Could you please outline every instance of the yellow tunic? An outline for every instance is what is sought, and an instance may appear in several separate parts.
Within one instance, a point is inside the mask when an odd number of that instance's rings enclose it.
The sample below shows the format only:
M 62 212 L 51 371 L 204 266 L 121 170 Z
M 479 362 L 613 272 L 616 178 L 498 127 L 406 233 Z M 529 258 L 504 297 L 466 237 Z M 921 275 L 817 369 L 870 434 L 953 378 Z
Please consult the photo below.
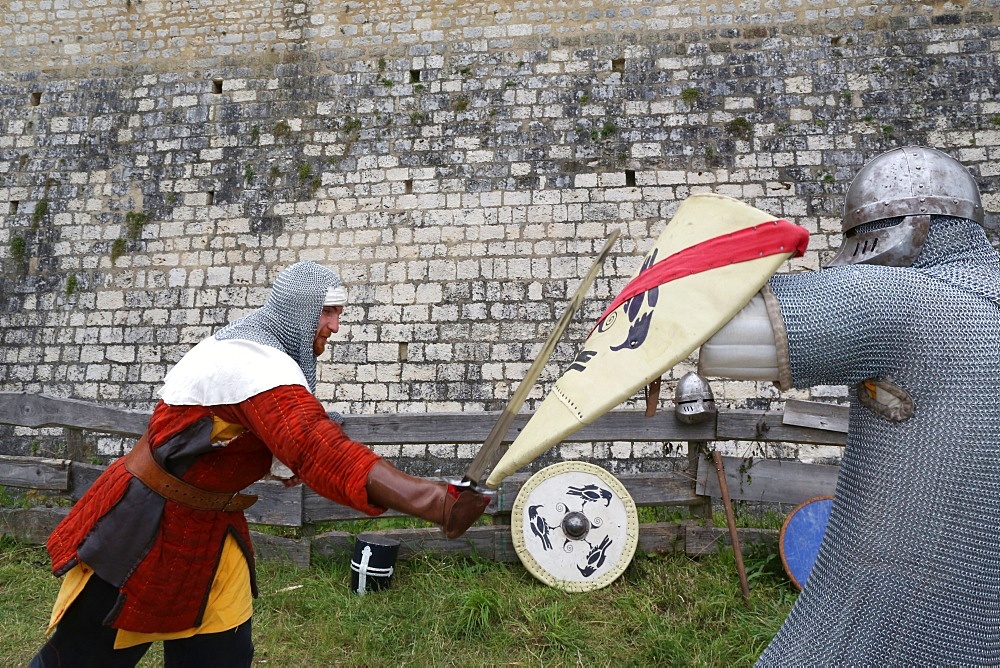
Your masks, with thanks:
M 219 565 L 210 591 L 201 626 L 173 633 L 141 633 L 123 630 L 118 631 L 115 643 L 115 650 L 150 642 L 186 638 L 198 634 L 214 633 L 233 629 L 252 617 L 252 598 L 249 571 L 244 556 L 236 541 L 231 535 L 227 535 Z M 84 564 L 78 564 L 65 575 L 52 612 L 48 632 L 52 631 L 70 605 L 80 593 L 94 572 Z
M 234 537 L 227 534 L 218 567 L 210 590 L 205 612 L 200 626 L 172 633 L 142 633 L 118 629 L 114 649 L 121 649 L 149 642 L 186 638 L 198 634 L 216 633 L 233 629 L 252 617 L 252 595 L 249 570 L 243 553 Z M 65 574 L 51 616 L 48 632 L 52 631 L 93 574 L 93 570 L 81 562 Z M 214 418 L 214 425 L 211 438 L 213 442 L 227 441 L 246 430 L 240 425 L 236 425 Z

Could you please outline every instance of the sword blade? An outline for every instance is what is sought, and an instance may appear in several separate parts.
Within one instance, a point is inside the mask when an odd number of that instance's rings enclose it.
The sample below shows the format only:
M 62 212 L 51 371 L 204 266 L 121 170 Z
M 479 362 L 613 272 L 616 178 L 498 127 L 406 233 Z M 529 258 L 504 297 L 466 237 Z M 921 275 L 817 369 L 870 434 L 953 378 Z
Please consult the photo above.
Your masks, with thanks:
M 577 289 L 537 357 L 515 390 L 484 443 L 467 469 L 463 481 L 477 487 L 486 469 L 494 466 L 510 445 L 503 442 L 507 431 L 534 385 L 558 342 L 575 313 L 579 308 L 611 248 L 621 233 L 615 229 L 596 258 L 593 265 Z

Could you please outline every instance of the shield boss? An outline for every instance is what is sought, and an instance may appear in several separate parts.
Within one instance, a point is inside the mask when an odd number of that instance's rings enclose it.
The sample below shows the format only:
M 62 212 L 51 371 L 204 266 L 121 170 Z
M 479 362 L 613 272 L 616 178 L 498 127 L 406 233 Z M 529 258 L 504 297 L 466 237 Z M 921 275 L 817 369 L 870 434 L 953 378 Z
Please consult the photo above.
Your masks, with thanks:
M 584 462 L 562 462 L 542 469 L 529 478 L 520 491 L 512 507 L 512 537 L 517 555 L 527 570 L 548 586 L 572 592 L 590 591 L 607 586 L 622 574 L 634 555 L 638 540 L 638 516 L 634 502 L 620 481 L 603 468 Z

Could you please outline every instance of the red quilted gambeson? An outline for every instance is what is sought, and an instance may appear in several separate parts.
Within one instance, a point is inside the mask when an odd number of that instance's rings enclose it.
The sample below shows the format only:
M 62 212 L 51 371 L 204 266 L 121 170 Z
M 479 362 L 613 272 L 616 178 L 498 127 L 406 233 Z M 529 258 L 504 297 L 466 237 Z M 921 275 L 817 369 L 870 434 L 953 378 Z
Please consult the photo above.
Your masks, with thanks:
M 365 486 L 368 474 L 379 457 L 365 446 L 349 439 L 337 423 L 330 420 L 321 404 L 302 386 L 279 386 L 234 405 L 208 407 L 157 405 L 146 432 L 154 449 L 201 418 L 212 415 L 248 430 L 221 448 L 199 457 L 183 475 L 185 481 L 210 491 L 237 492 L 268 473 L 273 453 L 320 495 L 375 516 L 386 509 L 369 505 Z M 245 553 L 256 596 L 252 551 L 246 521 L 242 512 L 215 512 L 190 509 L 168 501 L 160 518 L 150 517 L 148 521 L 160 523 L 156 543 L 136 565 L 125 583 L 111 626 L 141 632 L 172 632 L 199 625 L 227 532 L 234 535 Z M 122 458 L 108 468 L 51 535 L 48 544 L 55 574 L 60 575 L 77 563 L 77 552 L 96 522 L 121 499 L 132 476 L 125 470 Z M 127 532 L 130 528 L 124 525 L 117 530 Z

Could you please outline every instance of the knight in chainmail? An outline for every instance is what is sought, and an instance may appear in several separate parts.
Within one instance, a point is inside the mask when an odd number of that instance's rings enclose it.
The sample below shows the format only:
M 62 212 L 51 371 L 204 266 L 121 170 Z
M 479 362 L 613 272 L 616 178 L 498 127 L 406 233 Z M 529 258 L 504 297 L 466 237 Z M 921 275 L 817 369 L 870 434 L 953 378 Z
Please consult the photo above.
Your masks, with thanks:
M 858 173 L 846 195 L 843 247 L 829 267 L 814 272 L 774 276 L 752 303 L 701 348 L 700 370 L 707 375 L 744 379 L 774 379 L 782 388 L 839 385 L 849 386 L 850 424 L 832 510 L 816 562 L 787 620 L 759 659 L 759 666 L 884 665 L 997 665 L 1000 661 L 1000 550 L 996 546 L 1000 517 L 1000 261 L 983 230 L 984 215 L 976 181 L 960 163 L 940 151 L 908 146 L 877 156 Z
M 300 481 L 331 500 L 376 516 L 390 508 L 439 524 L 448 538 L 458 537 L 481 515 L 489 499 L 471 489 L 410 476 L 389 465 L 363 444 L 351 440 L 315 397 L 317 355 L 323 354 L 328 337 L 337 332 L 348 293 L 335 272 L 312 262 L 300 262 L 281 271 L 264 305 L 196 345 L 168 373 L 145 434 L 126 456 L 109 466 L 53 532 L 47 542 L 54 573 L 64 579 L 51 618 L 52 635 L 32 662 L 31 667 L 78 665 L 136 665 L 153 641 L 163 641 L 165 666 L 251 666 L 253 654 L 251 631 L 252 600 L 257 594 L 252 544 L 243 510 L 257 499 L 240 491 L 273 471 L 292 485 Z

